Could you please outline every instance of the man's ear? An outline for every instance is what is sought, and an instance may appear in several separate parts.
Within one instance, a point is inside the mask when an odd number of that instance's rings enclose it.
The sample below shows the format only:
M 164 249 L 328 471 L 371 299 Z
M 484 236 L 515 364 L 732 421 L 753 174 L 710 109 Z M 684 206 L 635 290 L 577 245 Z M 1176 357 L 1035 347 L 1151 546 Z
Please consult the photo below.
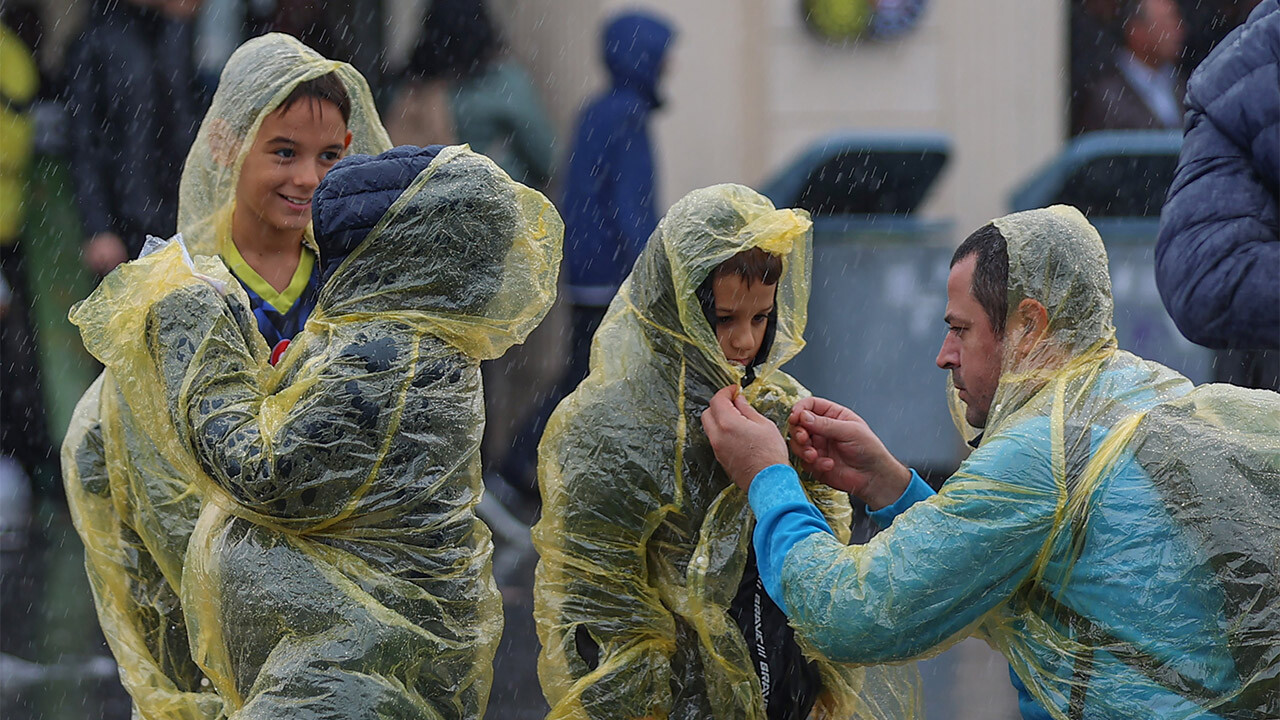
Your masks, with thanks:
M 1026 298 L 1021 301 L 1014 313 L 1013 321 L 1020 332 L 1020 336 L 1017 341 L 1019 354 L 1024 356 L 1030 353 L 1035 346 L 1039 344 L 1048 336 L 1048 325 L 1047 308 L 1037 300 Z
M 353 136 L 351 131 L 347 131 L 344 141 L 343 146 L 344 156 L 347 149 L 349 149 Z

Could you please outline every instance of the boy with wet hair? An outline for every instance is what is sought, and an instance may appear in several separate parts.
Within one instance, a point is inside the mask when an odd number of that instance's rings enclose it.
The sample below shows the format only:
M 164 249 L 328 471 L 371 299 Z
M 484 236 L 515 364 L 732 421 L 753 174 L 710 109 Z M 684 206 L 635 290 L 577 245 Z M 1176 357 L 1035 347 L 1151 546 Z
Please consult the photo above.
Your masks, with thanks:
M 554 411 L 539 450 L 539 477 L 545 508 L 533 536 L 541 557 L 535 584 L 535 617 L 542 646 L 538 673 L 553 718 L 628 718 L 796 720 L 811 717 L 906 717 L 914 699 L 906 669 L 855 669 L 836 665 L 809 653 L 762 588 L 750 543 L 752 520 L 746 500 L 719 467 L 697 419 L 718 387 L 733 383 L 761 411 L 783 426 L 791 406 L 808 392 L 778 368 L 802 349 L 809 279 L 810 223 L 803 211 L 775 209 L 766 198 L 741 185 L 720 185 L 692 192 L 674 205 L 650 238 L 593 339 L 589 377 Z M 811 482 L 807 487 L 831 524 L 848 534 L 851 511 L 847 497 Z

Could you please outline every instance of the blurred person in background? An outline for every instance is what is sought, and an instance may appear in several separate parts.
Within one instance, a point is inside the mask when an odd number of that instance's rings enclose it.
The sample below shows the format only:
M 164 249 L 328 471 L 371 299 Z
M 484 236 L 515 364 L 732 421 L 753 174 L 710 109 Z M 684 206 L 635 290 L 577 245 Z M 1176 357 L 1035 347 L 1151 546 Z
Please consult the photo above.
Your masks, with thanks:
M 658 89 L 675 31 L 667 21 L 650 13 L 630 12 L 615 16 L 605 26 L 603 36 L 603 60 L 612 82 L 609 88 L 589 103 L 581 114 L 570 155 L 561 207 L 566 225 L 566 258 L 573 327 L 571 365 L 565 380 L 565 391 L 570 391 L 587 375 L 591 340 L 609 304 L 657 224 L 655 157 L 649 135 L 650 115 L 664 104 Z
M 1157 284 L 1167 309 L 1182 333 L 1194 343 L 1226 351 L 1217 356 L 1215 380 L 1280 391 L 1280 228 L 1277 205 L 1280 180 L 1280 1 L 1266 0 L 1203 62 L 1189 81 L 1187 94 L 1188 120 L 1177 171 L 1163 210 L 1155 255 Z
M 1082 90 L 1080 123 L 1082 131 L 1129 129 L 1181 128 L 1182 119 L 1182 98 L 1185 88 L 1178 64 L 1184 48 L 1185 29 L 1181 12 L 1174 0 L 1135 0 L 1121 5 L 1117 15 L 1123 46 L 1117 50 L 1113 66 L 1099 72 Z
M 176 230 L 177 194 L 183 164 L 206 105 L 198 87 L 193 59 L 193 20 L 202 0 L 94 0 L 85 29 L 71 46 L 65 70 L 68 96 L 71 162 L 85 240 L 83 252 L 86 265 L 101 276 L 139 253 L 147 233 L 168 236 Z
M 26 211 L 28 179 L 33 150 L 34 125 L 27 111 L 28 105 L 36 96 L 39 85 L 39 73 L 30 48 L 8 25 L 0 24 L 0 334 L 0 371 L 3 382 L 0 386 L 0 487 L 16 483 L 26 484 L 39 465 L 51 462 L 51 450 L 41 400 L 35 336 L 29 319 L 30 301 L 21 244 Z
M 546 192 L 552 177 L 556 141 L 549 116 L 528 71 L 509 54 L 483 0 L 434 0 L 426 11 L 421 33 L 404 73 L 405 79 L 387 115 L 387 130 L 395 145 L 468 144 L 472 150 L 489 156 L 516 181 Z M 562 301 L 524 344 L 512 348 L 504 357 L 483 364 L 487 415 L 483 454 L 487 484 L 493 495 L 485 505 L 490 509 L 494 499 L 529 522 L 538 502 L 533 466 L 537 440 L 554 404 L 545 401 L 563 370 L 567 317 Z M 489 516 L 501 536 L 503 526 L 520 537 L 528 531 Z

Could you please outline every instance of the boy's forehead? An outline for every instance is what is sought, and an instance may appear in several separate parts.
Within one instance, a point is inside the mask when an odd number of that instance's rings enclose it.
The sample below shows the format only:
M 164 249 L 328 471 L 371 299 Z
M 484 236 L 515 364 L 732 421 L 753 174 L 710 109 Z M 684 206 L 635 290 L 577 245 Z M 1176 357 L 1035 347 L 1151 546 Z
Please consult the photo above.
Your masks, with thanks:
M 736 274 L 726 274 L 714 278 L 712 284 L 713 296 L 717 304 L 732 305 L 739 305 L 745 302 L 751 302 L 757 304 L 772 304 L 777 287 L 776 283 L 766 284 L 761 281 L 748 282 L 745 278 Z

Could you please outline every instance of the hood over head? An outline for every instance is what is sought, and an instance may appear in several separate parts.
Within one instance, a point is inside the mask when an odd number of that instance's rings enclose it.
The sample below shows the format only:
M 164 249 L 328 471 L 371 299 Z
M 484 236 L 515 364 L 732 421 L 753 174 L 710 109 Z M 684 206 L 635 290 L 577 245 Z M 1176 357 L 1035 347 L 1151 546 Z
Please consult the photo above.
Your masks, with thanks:
M 693 191 L 674 204 L 651 237 L 610 308 L 593 345 L 592 366 L 625 362 L 609 350 L 619 345 L 609 338 L 634 333 L 644 335 L 649 351 L 672 358 L 683 357 L 693 371 L 716 388 L 743 380 L 743 371 L 730 364 L 724 356 L 697 290 L 719 264 L 739 253 L 757 247 L 782 258 L 783 269 L 775 295 L 776 322 L 767 356 L 755 370 L 756 377 L 765 378 L 802 350 L 810 283 L 812 224 L 804 210 L 776 209 L 767 198 L 742 185 L 724 184 Z
M 327 279 L 311 321 L 336 321 L 343 316 L 377 314 L 420 325 L 476 358 L 494 358 L 529 335 L 554 300 L 564 227 L 556 210 L 543 195 L 514 181 L 491 160 L 462 146 L 418 148 L 405 145 L 374 157 L 350 156 L 337 163 L 317 188 L 314 210 L 316 237 L 322 256 L 332 255 L 337 267 L 325 266 Z
M 1111 285 L 1107 255 L 1100 235 L 1079 210 L 1070 206 L 1058 205 L 1006 215 L 991 222 L 1006 240 L 1009 261 L 1006 326 L 1000 379 L 986 427 L 993 431 L 1050 381 L 1074 375 L 1076 369 L 1095 368 L 1098 360 L 1116 351 Z M 1025 299 L 1036 300 L 1047 309 L 1048 336 L 1028 349 L 1018 349 L 1023 330 L 1017 318 L 1018 305 Z M 949 379 L 949 395 L 955 420 L 966 437 L 974 437 L 979 432 L 963 421 L 963 405 Z
M 271 33 L 247 41 L 233 53 L 221 75 L 217 91 L 187 157 L 179 189 L 178 227 L 193 254 L 217 255 L 223 243 L 229 241 L 236 189 L 243 161 L 264 118 L 273 111 L 302 83 L 333 72 L 340 79 L 352 104 L 348 129 L 353 135 L 349 153 L 376 154 L 392 146 L 381 123 L 369 88 L 363 76 L 351 65 L 327 59 L 288 34 Z
M 666 55 L 675 34 L 671 26 L 656 15 L 639 11 L 622 13 L 609 20 L 603 35 L 603 48 L 604 62 L 616 87 L 625 87 L 641 93 L 655 106 L 661 105 L 657 90 Z

